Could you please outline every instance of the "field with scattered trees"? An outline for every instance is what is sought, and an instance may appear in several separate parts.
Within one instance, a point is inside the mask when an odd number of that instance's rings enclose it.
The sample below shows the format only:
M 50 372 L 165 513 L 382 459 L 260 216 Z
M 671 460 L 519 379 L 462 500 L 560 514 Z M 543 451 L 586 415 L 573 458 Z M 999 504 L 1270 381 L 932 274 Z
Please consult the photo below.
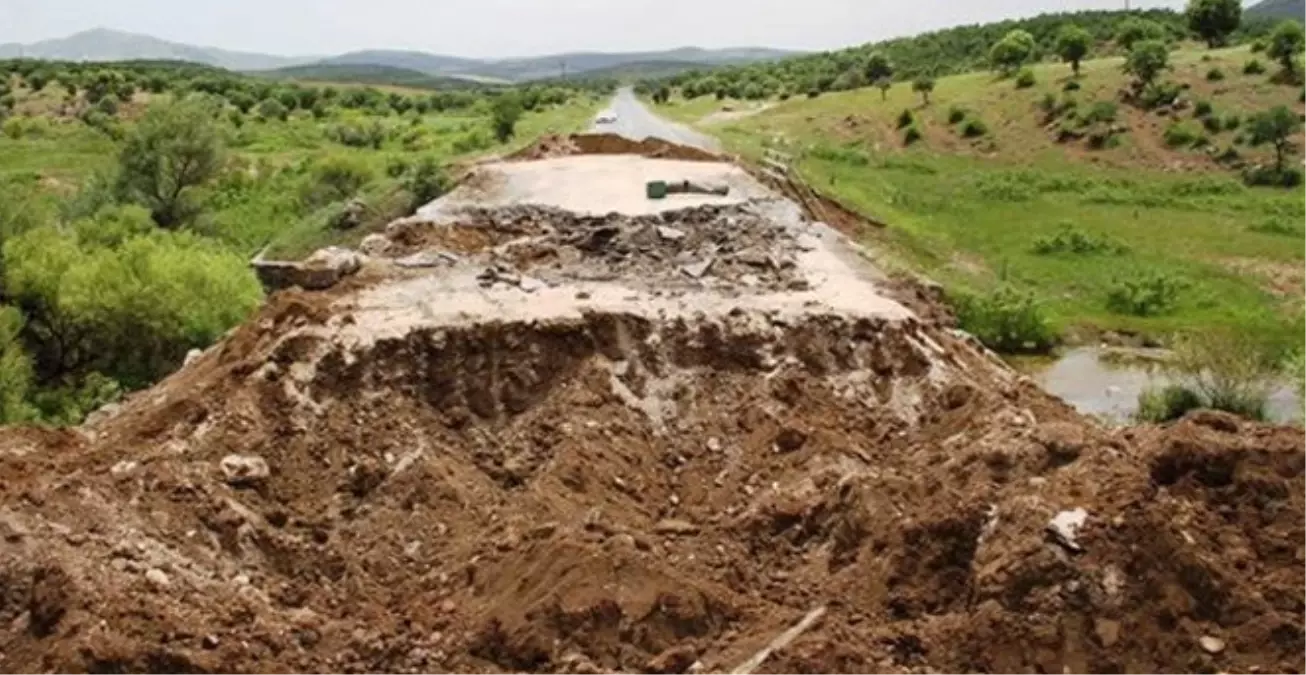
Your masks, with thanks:
M 1195 0 L 1188 12 L 1084 12 L 952 30 L 773 64 L 685 75 L 643 83 L 643 91 L 660 112 L 720 136 L 730 149 L 758 159 L 767 147 L 792 155 L 796 171 L 818 190 L 889 225 L 868 235 L 883 265 L 911 268 L 944 283 L 964 326 L 1000 352 L 1044 353 L 1059 345 L 1122 339 L 1129 343 L 1184 344 L 1184 336 L 1221 336 L 1228 349 L 1253 355 L 1238 366 L 1270 371 L 1301 362 L 1306 204 L 1302 191 L 1303 33 L 1300 21 L 1241 23 L 1229 0 Z
M 439 195 L 448 185 L 446 167 L 459 159 L 524 144 L 543 132 L 580 129 L 606 97 L 606 90 L 554 85 L 498 88 L 419 89 L 274 81 L 186 63 L 55 63 L 28 60 L 0 64 L 0 421 L 72 422 L 125 391 L 148 385 L 177 367 L 190 349 L 206 347 L 260 304 L 263 292 L 248 266 L 249 258 L 266 247 L 271 257 L 299 257 L 323 245 L 357 238 Z

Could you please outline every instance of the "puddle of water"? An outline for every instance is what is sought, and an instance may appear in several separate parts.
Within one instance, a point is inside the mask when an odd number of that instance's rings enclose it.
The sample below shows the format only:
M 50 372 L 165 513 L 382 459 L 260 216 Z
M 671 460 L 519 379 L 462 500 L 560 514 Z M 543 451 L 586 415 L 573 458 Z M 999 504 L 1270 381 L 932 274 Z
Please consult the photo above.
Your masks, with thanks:
M 1118 424 L 1129 423 L 1137 410 L 1139 394 L 1150 387 L 1166 385 L 1172 381 L 1158 368 L 1159 362 L 1140 359 L 1122 363 L 1102 356 L 1108 352 L 1096 347 L 1071 349 L 1052 362 L 1024 363 L 1017 366 L 1032 377 L 1048 392 L 1061 398 L 1081 412 Z M 1302 418 L 1302 404 L 1292 387 L 1284 384 L 1273 391 L 1267 405 L 1268 417 L 1275 422 L 1299 422 Z

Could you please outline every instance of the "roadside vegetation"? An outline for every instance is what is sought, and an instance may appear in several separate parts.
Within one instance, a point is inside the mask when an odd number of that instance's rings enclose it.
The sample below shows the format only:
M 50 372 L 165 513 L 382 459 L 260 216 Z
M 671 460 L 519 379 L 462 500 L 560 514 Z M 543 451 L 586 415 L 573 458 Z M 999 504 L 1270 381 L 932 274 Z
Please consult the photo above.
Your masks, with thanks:
M 0 421 L 73 422 L 125 391 L 147 386 L 177 367 L 190 349 L 205 347 L 247 316 L 263 299 L 247 260 L 265 247 L 271 257 L 300 257 L 323 245 L 354 240 L 447 190 L 447 166 L 463 157 L 512 148 L 548 130 L 569 131 L 582 127 L 607 92 L 560 86 L 442 90 L 384 89 L 346 84 L 307 85 L 252 78 L 202 66 L 164 63 L 76 64 L 29 61 L 0 62 Z
M 752 158 L 771 146 L 795 156 L 795 167 L 815 189 L 891 226 L 868 234 L 888 259 L 934 277 L 947 288 L 962 326 L 999 353 L 1049 353 L 1057 344 L 1087 342 L 1106 332 L 1177 347 L 1176 386 L 1147 394 L 1142 415 L 1161 420 L 1193 407 L 1215 407 L 1254 417 L 1263 415 L 1267 381 L 1287 375 L 1301 382 L 1306 201 L 1302 194 L 1303 36 L 1301 20 L 1244 22 L 1235 0 L 1193 0 L 1185 12 L 1083 12 L 954 29 L 777 63 L 685 74 L 646 85 L 651 92 L 666 88 L 659 110 L 684 122 L 711 121 L 722 107 L 741 112 L 710 126 L 732 149 Z M 1193 336 L 1247 336 L 1215 348 Z M 1222 358 L 1234 348 L 1246 358 Z

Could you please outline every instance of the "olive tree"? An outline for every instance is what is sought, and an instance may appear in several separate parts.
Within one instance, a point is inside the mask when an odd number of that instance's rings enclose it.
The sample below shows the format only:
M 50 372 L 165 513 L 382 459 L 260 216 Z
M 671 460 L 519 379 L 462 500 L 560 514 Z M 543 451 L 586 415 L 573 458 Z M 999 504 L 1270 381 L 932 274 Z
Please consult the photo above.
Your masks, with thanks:
M 193 190 L 217 174 L 223 161 L 224 144 L 216 119 L 216 111 L 210 102 L 196 97 L 152 105 L 126 138 L 119 155 L 120 183 L 125 193 L 150 210 L 153 219 L 160 227 L 173 228 L 181 226 L 194 214 L 195 208 L 190 198 Z
M 1208 46 L 1213 48 L 1225 44 L 1227 39 L 1240 25 L 1242 14 L 1241 0 L 1190 0 L 1185 11 L 1189 29 L 1207 42 Z
M 1091 34 L 1083 28 L 1074 24 L 1065 24 L 1059 29 L 1056 40 L 1056 51 L 1063 61 L 1070 63 L 1075 76 L 1079 76 L 1081 60 L 1088 54 L 1093 39 Z

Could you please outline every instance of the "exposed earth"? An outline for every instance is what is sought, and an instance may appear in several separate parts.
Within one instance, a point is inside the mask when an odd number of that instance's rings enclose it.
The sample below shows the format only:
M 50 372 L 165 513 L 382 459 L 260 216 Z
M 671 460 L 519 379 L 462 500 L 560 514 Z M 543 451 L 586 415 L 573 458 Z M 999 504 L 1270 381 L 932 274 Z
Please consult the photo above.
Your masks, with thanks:
M 1050 396 L 955 329 L 928 286 L 879 273 L 840 230 L 820 223 L 784 189 L 699 149 L 587 136 L 547 140 L 518 157 L 477 167 L 456 191 L 364 241 L 360 269 L 326 290 L 274 292 L 259 314 L 160 384 L 98 413 L 76 430 L 0 430 L 0 671 L 203 672 L 340 671 L 574 672 L 1303 671 L 1306 481 L 1302 429 L 1255 424 L 1204 411 L 1171 426 L 1106 429 Z M 729 195 L 643 196 L 651 176 L 725 183 Z

